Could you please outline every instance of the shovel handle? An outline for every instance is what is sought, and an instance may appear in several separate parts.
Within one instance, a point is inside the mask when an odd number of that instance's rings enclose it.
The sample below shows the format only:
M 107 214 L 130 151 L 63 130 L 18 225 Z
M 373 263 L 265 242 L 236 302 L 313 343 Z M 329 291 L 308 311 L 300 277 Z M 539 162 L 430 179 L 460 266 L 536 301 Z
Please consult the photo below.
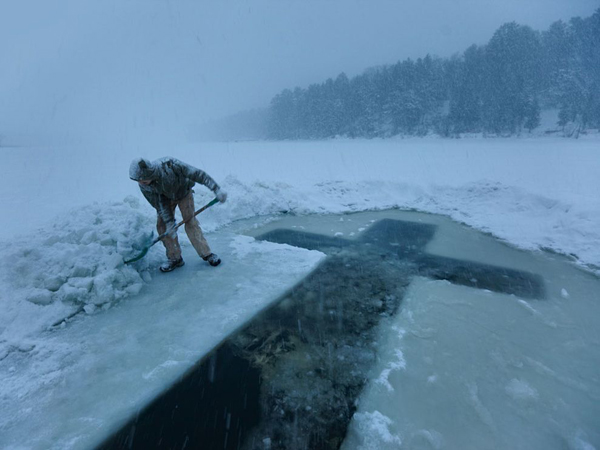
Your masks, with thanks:
M 220 201 L 216 198 L 215 197 L 212 201 L 207 204 L 196 211 L 195 211 L 193 215 L 186 220 L 183 220 L 178 223 L 174 228 L 174 230 L 177 230 L 180 226 L 186 223 L 199 214 L 208 208 L 219 202 Z M 153 241 L 152 245 L 153 245 L 164 238 L 165 237 L 171 232 L 173 231 L 173 230 L 169 230 L 159 236 Z

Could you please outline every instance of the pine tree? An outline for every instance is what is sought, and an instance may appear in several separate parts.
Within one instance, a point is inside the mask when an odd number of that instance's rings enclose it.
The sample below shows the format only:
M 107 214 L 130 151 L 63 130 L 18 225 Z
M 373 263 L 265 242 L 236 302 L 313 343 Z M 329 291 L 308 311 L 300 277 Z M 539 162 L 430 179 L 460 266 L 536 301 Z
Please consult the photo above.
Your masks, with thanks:
M 506 135 L 520 132 L 524 128 L 530 131 L 539 126 L 542 107 L 559 107 L 559 125 L 578 132 L 588 127 L 600 127 L 600 8 L 588 19 L 575 18 L 568 23 L 559 21 L 552 24 L 547 31 L 540 33 L 513 22 L 502 25 L 485 46 L 471 46 L 460 56 L 444 60 L 428 56 L 414 60 L 408 59 L 392 65 L 368 69 L 362 74 L 350 79 L 343 73 L 320 84 L 314 84 L 305 89 L 284 90 L 273 98 L 269 109 L 268 136 L 275 139 L 320 139 L 343 135 L 354 137 L 385 137 L 397 134 L 423 135 L 434 130 L 444 135 L 483 131 Z
M 466 50 L 463 56 L 462 61 L 456 62 L 456 81 L 450 85 L 451 92 L 450 97 L 449 114 L 448 119 L 453 132 L 457 133 L 472 132 L 477 132 L 481 130 L 482 110 L 482 92 L 484 69 L 484 49 L 473 45 Z
M 511 22 L 500 27 L 493 36 L 486 48 L 485 55 L 486 72 L 485 77 L 485 84 L 482 94 L 483 105 L 482 110 L 483 125 L 486 130 L 496 133 L 506 133 L 510 134 L 520 131 L 527 116 L 527 110 L 532 98 L 537 99 L 541 86 L 541 74 L 540 69 L 541 47 L 539 35 L 530 28 Z

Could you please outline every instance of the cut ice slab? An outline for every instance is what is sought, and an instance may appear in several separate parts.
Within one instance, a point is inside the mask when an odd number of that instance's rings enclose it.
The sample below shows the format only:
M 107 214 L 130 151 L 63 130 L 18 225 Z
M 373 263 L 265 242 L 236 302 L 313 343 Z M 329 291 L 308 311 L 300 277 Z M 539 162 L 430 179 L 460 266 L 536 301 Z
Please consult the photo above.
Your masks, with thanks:
M 27 352 L 13 352 L 0 362 L 0 449 L 33 448 L 46 449 L 89 448 L 99 443 L 120 422 L 136 414 L 145 404 L 177 379 L 229 334 L 242 325 L 314 268 L 324 255 L 318 252 L 273 243 L 256 241 L 251 237 L 222 232 L 211 234 L 208 238 L 212 247 L 224 260 L 218 268 L 210 267 L 198 257 L 189 245 L 184 247 L 185 266 L 170 274 L 157 274 L 138 296 L 129 298 L 110 310 L 80 317 L 64 328 L 48 332 L 36 347 Z
M 509 295 L 472 289 L 447 282 L 417 276 L 409 286 L 398 315 L 381 323 L 377 345 L 379 358 L 370 373 L 369 381 L 358 401 L 358 409 L 351 422 L 343 450 L 371 448 L 381 450 L 403 447 L 414 449 L 467 448 L 555 449 L 600 448 L 600 291 L 600 280 L 553 255 L 533 254 L 514 250 L 476 232 L 470 238 L 456 225 L 440 228 L 438 238 L 428 247 L 430 251 L 447 255 L 468 252 L 479 247 L 480 258 L 540 274 L 544 278 L 545 296 L 543 301 L 531 300 Z

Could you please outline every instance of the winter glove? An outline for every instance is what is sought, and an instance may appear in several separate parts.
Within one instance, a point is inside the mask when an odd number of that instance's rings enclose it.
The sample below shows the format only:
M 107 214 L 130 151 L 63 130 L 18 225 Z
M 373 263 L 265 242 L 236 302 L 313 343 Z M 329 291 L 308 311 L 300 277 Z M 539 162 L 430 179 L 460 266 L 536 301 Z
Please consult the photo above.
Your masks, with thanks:
M 219 202 L 224 203 L 227 199 L 227 193 L 220 188 L 215 191 L 216 198 L 217 198 Z

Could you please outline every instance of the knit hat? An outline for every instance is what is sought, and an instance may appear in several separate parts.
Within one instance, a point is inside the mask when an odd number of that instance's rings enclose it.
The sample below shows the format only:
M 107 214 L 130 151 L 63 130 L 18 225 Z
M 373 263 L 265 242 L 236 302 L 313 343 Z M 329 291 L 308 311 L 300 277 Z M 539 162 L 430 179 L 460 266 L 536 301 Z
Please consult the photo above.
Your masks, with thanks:
M 129 175 L 131 179 L 136 181 L 145 180 L 152 180 L 156 177 L 156 173 L 157 169 L 152 162 L 146 159 L 142 158 L 135 158 L 131 163 L 129 171 Z

